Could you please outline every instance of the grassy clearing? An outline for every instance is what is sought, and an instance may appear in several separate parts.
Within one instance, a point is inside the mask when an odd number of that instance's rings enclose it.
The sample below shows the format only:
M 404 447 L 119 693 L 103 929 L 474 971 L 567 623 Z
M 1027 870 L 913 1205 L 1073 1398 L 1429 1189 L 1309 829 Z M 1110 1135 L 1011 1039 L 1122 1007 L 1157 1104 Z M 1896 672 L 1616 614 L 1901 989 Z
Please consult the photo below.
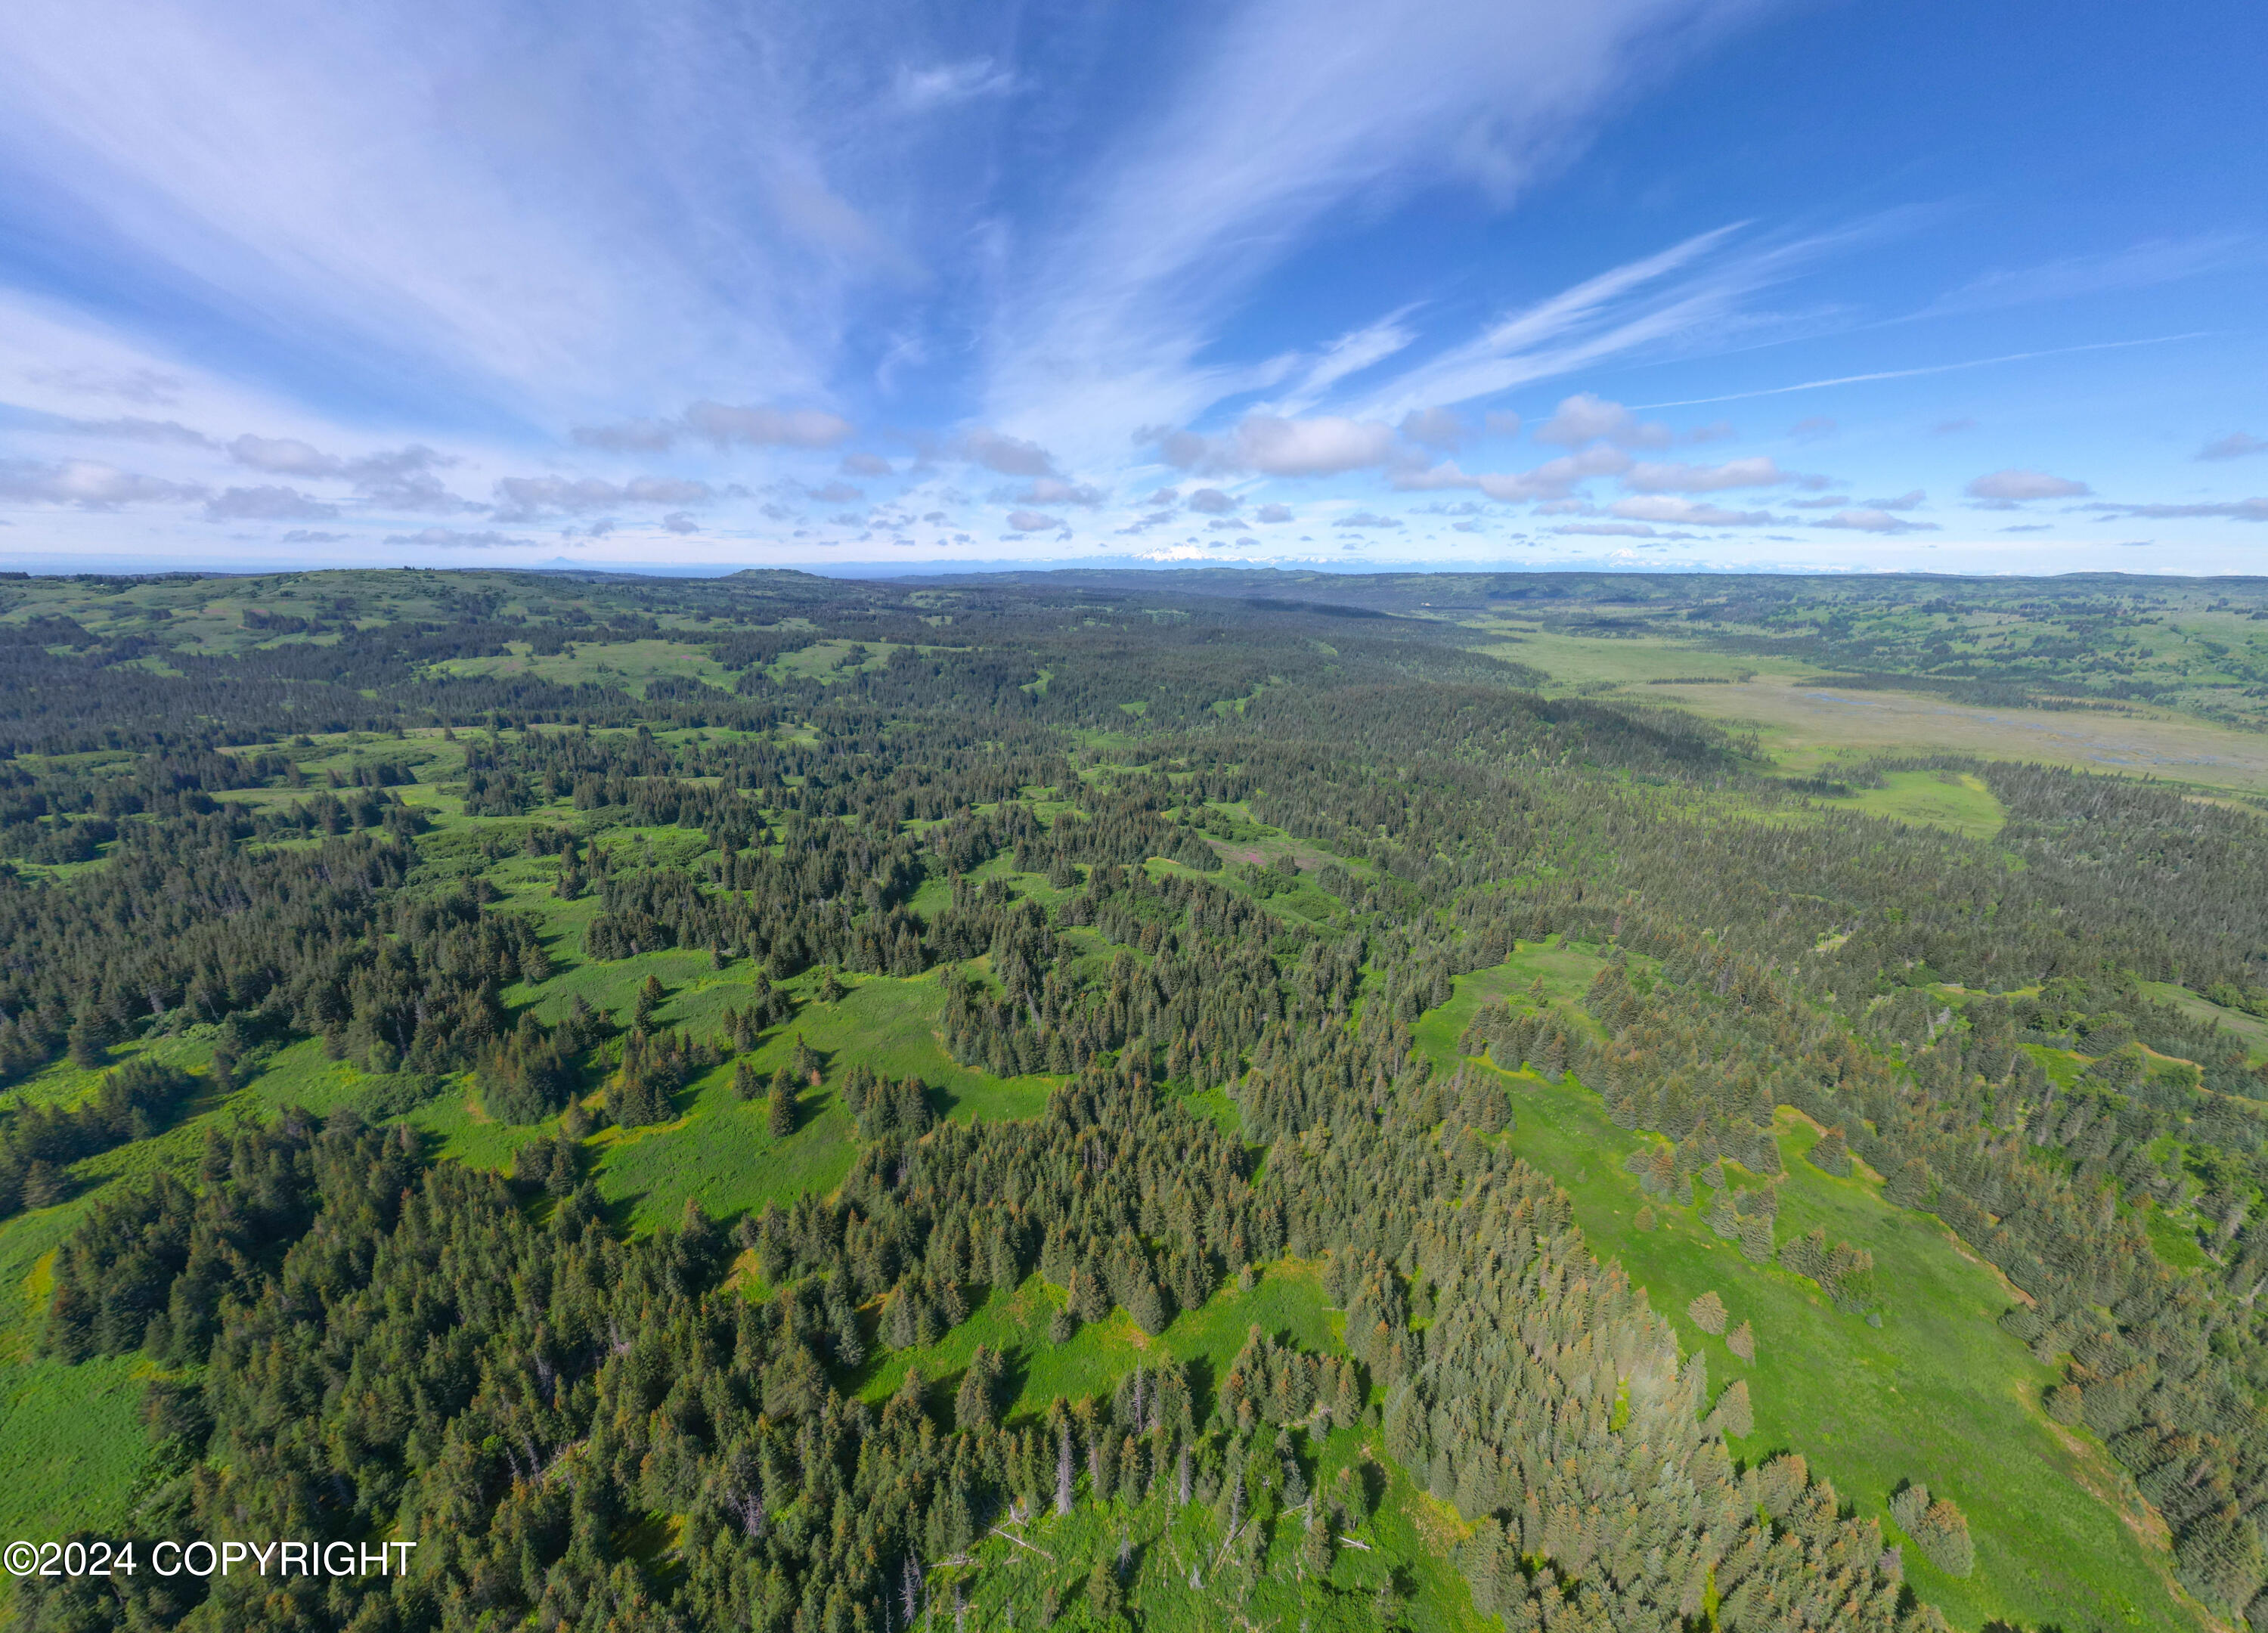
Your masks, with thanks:
M 1909 771 L 1887 774 L 1883 788 L 1859 791 L 1849 798 L 1820 798 L 1815 803 L 1826 809 L 1847 810 L 1915 824 L 1947 828 L 1971 838 L 1987 840 L 1996 837 L 2006 822 L 2006 813 L 1984 781 L 1972 774 L 1944 771 Z
M 1253 1325 L 1315 1351 L 1339 1349 L 1343 1318 L 1327 1306 L 1320 1279 L 1320 1262 L 1285 1262 L 1269 1267 L 1250 1292 L 1226 1286 L 1197 1310 L 1182 1313 L 1155 1339 L 1142 1332 L 1122 1309 L 1098 1323 L 1084 1325 L 1063 1345 L 1047 1339 L 1049 1320 L 1064 1301 L 1064 1294 L 1035 1274 L 1010 1294 L 990 1293 L 967 1320 L 935 1344 L 913 1350 L 882 1352 L 870 1359 L 857 1382 L 861 1396 L 879 1402 L 898 1391 L 909 1367 L 921 1371 L 933 1408 L 947 1416 L 958 1381 L 979 1344 L 996 1347 L 1007 1357 L 1017 1388 L 1010 1415 L 1041 1412 L 1054 1399 L 1104 1394 L 1149 1357 L 1200 1362 L 1199 1380 L 1207 1389 L 1242 1348 Z
M 1457 1040 L 1484 1004 L 1497 998 L 1527 998 L 1540 980 L 1547 1001 L 1580 1001 L 1606 961 L 1602 956 L 1566 944 L 1557 934 L 1540 943 L 1520 943 L 1513 957 L 1505 963 L 1456 978 L 1452 999 L 1424 1015 L 1413 1025 L 1412 1034 L 1418 1048 L 1444 1065 L 1454 1062 Z
M 73 1528 L 119 1531 L 127 1520 L 133 1490 L 152 1461 L 151 1440 L 140 1419 L 140 1408 L 151 1368 L 144 1357 L 103 1358 L 74 1365 L 44 1359 L 0 1369 L 0 1444 L 8 1446 L 7 1478 L 0 1482 L 0 1536 L 56 1541 Z
M 1742 681 L 1763 671 L 1791 676 L 1813 673 L 1808 666 L 1780 658 L 1724 653 L 1659 638 L 1601 639 L 1515 626 L 1502 644 L 1483 648 L 1489 655 L 1543 669 L 1550 675 L 1554 688 L 1585 686 L 1606 682 L 1658 689 L 1648 683 L 1686 677 L 1709 677 L 1712 680 Z
M 52 1289 L 54 1254 L 95 1202 L 96 1192 L 85 1191 L 62 1205 L 16 1216 L 0 1224 L 0 1540 L 58 1538 L 76 1528 L 118 1531 L 153 1463 L 154 1448 L 138 1415 L 149 1364 L 139 1355 L 70 1365 L 35 1357 L 39 1334 Z M 11 1599 L 12 1579 L 0 1575 L 0 1616 Z
M 815 680 L 830 684 L 862 672 L 880 670 L 900 647 L 889 642 L 855 643 L 829 639 L 785 653 L 764 672 L 777 680 Z M 865 656 L 852 662 L 853 645 L 861 646 Z
M 2200 1217 L 2191 1211 L 2179 1218 L 2170 1218 L 2158 1208 L 2146 1210 L 2144 1223 L 2150 1236 L 2153 1250 L 2160 1260 L 2170 1269 L 2190 1273 L 2202 1269 L 2211 1262 L 2198 1238 Z
M 840 1073 L 857 1061 L 888 1076 L 922 1078 L 951 1120 L 1019 1119 L 1038 1115 L 1060 1079 L 1042 1076 L 1002 1078 L 960 1065 L 946 1055 L 934 1029 L 944 1000 L 940 973 L 914 978 L 863 977 L 834 1005 L 809 1002 L 745 1057 L 764 1077 L 790 1062 L 799 1037 L 827 1062 L 821 1086 L 800 1093 L 798 1129 L 783 1141 L 766 1132 L 763 1106 L 734 1097 L 730 1063 L 713 1070 L 679 1093 L 675 1122 L 646 1129 L 603 1130 L 586 1142 L 600 1191 L 635 1229 L 675 1224 L 688 1197 L 723 1219 L 810 1191 L 830 1192 L 848 1173 L 855 1155 L 850 1119 L 836 1096 Z M 707 1038 L 721 1030 L 723 1011 L 751 1002 L 753 968 L 745 962 L 714 972 L 705 956 L 670 951 L 614 963 L 571 967 L 532 995 L 514 989 L 514 1002 L 534 998 L 547 1019 L 563 1015 L 573 995 L 620 1016 L 648 974 L 660 976 L 672 997 L 656 1019 Z M 478 1166 L 506 1170 L 519 1144 L 549 1134 L 549 1125 L 504 1126 L 487 1118 L 467 1080 L 416 1114 L 411 1120 L 439 1140 L 443 1154 Z M 816 987 L 815 976 L 786 983 L 792 992 Z
M 2213 788 L 2268 791 L 2268 742 L 2258 735 L 2133 704 L 2132 714 L 1977 707 L 1902 693 L 1851 690 L 1770 674 L 1730 685 L 1646 687 L 1646 695 L 1727 725 L 1755 730 L 1764 752 L 1786 771 L 1830 776 L 1862 760 L 1901 754 L 1953 754 L 2034 761 L 2092 771 L 2117 771 Z
M 1994 1270 L 1967 1254 L 1932 1216 L 1885 1204 L 1874 1178 L 1834 1179 L 1802 1160 L 1817 1132 L 1784 1108 L 1778 1134 L 1789 1175 L 1782 1189 L 1781 1240 L 1818 1226 L 1874 1254 L 1887 1302 L 1881 1328 L 1836 1312 L 1815 1285 L 1776 1267 L 1754 1266 L 1702 1223 L 1702 1210 L 1654 1201 L 1655 1229 L 1636 1228 L 1644 1197 L 1622 1159 L 1658 1140 L 1614 1126 L 1598 1097 L 1571 1080 L 1556 1087 L 1528 1074 L 1506 1078 L 1515 1109 L 1514 1149 L 1566 1188 L 1594 1253 L 1620 1262 L 1677 1329 L 1685 1349 L 1706 1354 L 1713 1387 L 1748 1379 L 1756 1431 L 1734 1449 L 1754 1461 L 1784 1449 L 1801 1452 L 1859 1513 L 1888 1521 L 1888 1496 L 1902 1479 L 1917 1479 L 1957 1501 L 1970 1517 L 1979 1566 L 1970 1578 L 1952 1579 L 1908 1549 L 1907 1578 L 1958 1626 L 2205 1626 L 2173 1587 L 2163 1532 L 2125 1477 L 2091 1436 L 2050 1424 L 2039 1402 L 2058 1375 L 1996 1324 L 2015 1297 Z M 1535 963 L 1527 949 L 1509 966 L 1459 980 L 1455 997 L 1415 1028 L 1419 1046 L 1446 1066 L 1471 1010 Z M 1757 1359 L 1747 1365 L 1685 1317 L 1686 1304 L 1710 1289 L 1756 1331 Z
M 2139 983 L 2144 991 L 2159 1001 L 2174 1004 L 2193 1019 L 2215 1022 L 2244 1045 L 2249 1060 L 2257 1063 L 2268 1061 L 2268 1021 L 2213 1003 L 2184 988 L 2169 983 L 2147 982 Z
M 438 672 L 455 675 L 532 676 L 562 684 L 593 682 L 622 686 L 641 697 L 645 682 L 662 678 L 687 678 L 729 689 L 733 676 L 711 658 L 705 647 L 660 638 L 622 643 L 590 644 L 560 654 L 536 656 L 526 643 L 512 643 L 506 654 L 487 658 L 446 659 L 434 666 Z
M 1836 688 L 1813 664 L 1767 654 L 1725 653 L 1650 634 L 1634 638 L 1601 639 L 1521 628 L 1492 654 L 1546 669 L 1557 688 L 1622 687 L 1631 700 L 1674 704 L 1724 725 L 1754 730 L 1764 751 L 1786 771 L 1830 776 L 1858 761 L 1889 754 L 1951 753 L 2155 776 L 2208 788 L 2268 790 L 2268 747 L 2258 735 L 2146 704 L 2124 705 L 2124 713 L 1977 707 L 1920 694 Z M 1660 682 L 1705 677 L 1710 683 L 1681 685 Z
M 90 1068 L 80 1067 L 65 1059 L 54 1062 L 0 1095 L 0 1110 L 13 1106 L 39 1105 L 70 1107 L 92 1096 L 108 1070 L 140 1057 L 192 1070 L 205 1068 L 212 1056 L 207 1029 L 200 1029 L 197 1035 L 138 1041 L 111 1048 L 101 1064 Z
M 600 1192 L 633 1229 L 644 1231 L 677 1224 L 688 1199 L 695 1199 L 711 1217 L 732 1218 L 775 1201 L 784 1204 L 805 1192 L 831 1193 L 848 1173 L 855 1156 L 850 1118 L 830 1088 L 804 1092 L 798 1129 L 782 1139 L 767 1132 L 763 1101 L 741 1102 L 733 1094 L 729 1065 L 711 1072 L 679 1100 L 684 1112 L 677 1122 L 647 1129 L 608 1130 L 592 1140 Z

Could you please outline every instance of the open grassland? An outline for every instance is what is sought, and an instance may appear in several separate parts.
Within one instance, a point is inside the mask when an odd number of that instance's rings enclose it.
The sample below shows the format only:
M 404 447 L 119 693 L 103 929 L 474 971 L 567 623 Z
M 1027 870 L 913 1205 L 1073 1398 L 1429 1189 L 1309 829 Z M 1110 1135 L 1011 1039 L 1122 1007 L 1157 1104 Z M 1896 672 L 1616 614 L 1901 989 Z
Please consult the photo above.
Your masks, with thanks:
M 1542 669 L 1550 676 L 1554 689 L 1580 688 L 1652 687 L 1657 682 L 1701 676 L 1709 683 L 1742 681 L 1763 672 L 1790 678 L 1815 673 L 1812 666 L 1784 658 L 1723 653 L 1653 633 L 1634 638 L 1602 638 L 1521 623 L 1484 623 L 1483 627 L 1504 636 L 1500 644 L 1484 648 L 1491 655 Z
M 1780 1144 L 1790 1177 L 1782 1188 L 1781 1240 L 1823 1225 L 1830 1241 L 1849 1240 L 1873 1254 L 1887 1298 L 1881 1328 L 1835 1310 L 1815 1284 L 1776 1266 L 1754 1266 L 1702 1223 L 1701 1210 L 1654 1202 L 1655 1229 L 1635 1226 L 1645 1199 L 1620 1159 L 1659 1141 L 1615 1129 L 1594 1094 L 1528 1079 L 1517 1100 L 1515 1147 L 1568 1188 L 1594 1251 L 1618 1259 L 1678 1328 L 1683 1343 L 1707 1354 L 1713 1384 L 1748 1379 L 1757 1426 L 1736 1448 L 1750 1459 L 1800 1449 L 1860 1512 L 1889 1523 L 1888 1497 L 1909 1478 L 1955 1499 L 1969 1515 L 1979 1563 L 1971 1577 L 1955 1580 L 1907 1548 L 1908 1580 L 1958 1625 L 2075 1623 L 2107 1610 L 2127 1626 L 2179 1625 L 2168 1541 L 2126 1478 L 2090 1434 L 2051 1424 L 2040 1404 L 2058 1374 L 1995 1324 L 2015 1298 L 1991 1269 L 1966 1256 L 1933 1217 L 1882 1203 L 1876 1182 L 1834 1179 L 1801 1160 L 1817 1133 L 1783 1114 Z M 1744 1365 L 1686 1316 L 1687 1303 L 1711 1289 L 1756 1334 L 1756 1361 Z
M 0 1539 L 56 1540 L 79 1528 L 116 1535 L 123 1530 L 155 1457 L 140 1414 L 150 1365 L 138 1356 L 66 1365 L 50 1359 L 0 1366 L 0 1446 L 7 1447 L 5 1480 L 0 1480 Z M 0 1578 L 0 1609 L 6 1605 L 8 1584 Z
M 1815 802 L 1823 808 L 1845 810 L 1918 824 L 1943 828 L 1971 838 L 1988 840 L 1997 835 L 2006 822 L 2006 813 L 1984 780 L 1972 774 L 1949 771 L 1906 771 L 1886 773 L 1882 788 L 1859 790 L 1848 798 L 1821 798 Z
M 1907 1479 L 1953 1497 L 1968 1514 L 1977 1550 L 1975 1573 L 1954 1579 L 1907 1548 L 1906 1577 L 1958 1627 L 2209 1626 L 2175 1586 L 2164 1529 L 2091 1433 L 2050 1423 L 2040 1403 L 2058 1374 L 1996 1324 L 2018 1297 L 1994 1270 L 1968 1254 L 1932 1215 L 1884 1203 L 1876 1175 L 1835 1179 L 1802 1160 L 1818 1130 L 1783 1107 L 1777 1130 L 1786 1166 L 1778 1235 L 1782 1242 L 1817 1226 L 1873 1254 L 1884 1298 L 1881 1325 L 1836 1311 L 1815 1284 L 1775 1265 L 1756 1266 L 1705 1225 L 1705 1187 L 1691 1208 L 1644 1196 L 1624 1159 L 1661 1141 L 1612 1124 L 1599 1097 L 1571 1078 L 1558 1085 L 1476 1063 L 1505 1084 L 1514 1106 L 1513 1149 L 1568 1190 L 1593 1253 L 1620 1262 L 1677 1329 L 1683 1348 L 1706 1356 L 1712 1387 L 1748 1379 L 1756 1429 L 1734 1449 L 1751 1462 L 1788 1449 L 1801 1452 L 1859 1513 L 1881 1519 L 1895 1541 L 1887 1499 Z M 1456 1066 L 1455 1041 L 1482 1004 L 1543 977 L 1547 997 L 1568 997 L 1588 958 L 1562 948 L 1537 947 L 1456 982 L 1455 997 L 1413 1028 L 1418 1046 L 1444 1069 Z M 1713 1290 L 1730 1310 L 1728 1328 L 1752 1323 L 1757 1355 L 1746 1364 L 1690 1320 L 1686 1305 Z M 1743 1189 L 1764 1181 L 1727 1165 Z M 1638 1228 L 1640 1209 L 1649 1209 L 1653 1229 Z
M 1891 691 L 1859 690 L 1761 676 L 1743 685 L 1647 688 L 1647 692 L 1727 726 L 1754 730 L 1763 748 L 1785 771 L 1828 776 L 1867 759 L 1904 754 L 1956 754 L 2152 776 L 2207 789 L 2268 791 L 2268 737 L 2135 704 L 2128 713 L 1981 707 Z
M 1904 754 L 1954 754 L 2150 776 L 2207 790 L 2268 792 L 2268 735 L 2138 700 L 2073 710 L 1956 702 L 1925 691 L 1859 689 L 1834 684 L 1835 669 L 1791 655 L 1727 651 L 1657 629 L 1610 639 L 1524 625 L 1498 625 L 1507 638 L 1487 651 L 1543 669 L 1552 677 L 1552 688 L 1679 707 L 1735 730 L 1753 732 L 1761 751 L 1787 773 L 1830 776 L 1864 760 Z M 2196 643 L 2161 631 L 2155 636 L 2167 663 L 2177 665 Z M 2233 619 L 2248 632 L 2259 626 Z

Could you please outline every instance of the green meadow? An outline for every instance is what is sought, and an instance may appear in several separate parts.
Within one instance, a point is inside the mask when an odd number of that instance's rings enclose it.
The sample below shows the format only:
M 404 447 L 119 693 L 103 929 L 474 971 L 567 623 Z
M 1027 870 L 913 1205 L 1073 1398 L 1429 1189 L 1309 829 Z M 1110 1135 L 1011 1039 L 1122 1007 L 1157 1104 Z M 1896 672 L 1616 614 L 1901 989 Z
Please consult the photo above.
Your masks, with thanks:
M 1733 1446 L 1749 1462 L 1800 1451 L 1858 1513 L 1880 1519 L 1896 1541 L 1887 1499 L 1907 1479 L 1953 1497 L 1969 1517 L 1978 1564 L 1968 1578 L 1952 1578 L 1907 1547 L 1906 1578 L 1959 1628 L 2162 1626 L 2178 1600 L 2194 1628 L 2213 1625 L 2174 1585 L 2164 1529 L 2093 1435 L 2051 1423 L 2041 1404 L 2058 1375 L 1996 1323 L 2019 1296 L 1993 1269 L 1969 1254 L 1932 1215 L 1885 1203 L 1877 1175 L 1835 1179 L 1803 1160 L 1819 1131 L 1786 1107 L 1776 1126 L 1785 1167 L 1778 1235 L 1784 1241 L 1817 1226 L 1873 1254 L 1883 1298 L 1880 1325 L 1836 1311 L 1815 1284 L 1775 1265 L 1756 1266 L 1705 1225 L 1705 1188 L 1690 1208 L 1646 1197 L 1622 1164 L 1631 1152 L 1660 1145 L 1660 1136 L 1616 1128 L 1598 1096 L 1570 1078 L 1559 1085 L 1469 1062 L 1503 1081 L 1513 1106 L 1513 1148 L 1567 1190 L 1593 1253 L 1619 1262 L 1678 1332 L 1683 1347 L 1705 1355 L 1712 1388 L 1748 1379 L 1756 1431 Z M 1414 1028 L 1418 1045 L 1443 1069 L 1456 1065 L 1455 1040 L 1482 1003 L 1544 978 L 1547 996 L 1566 997 L 1599 960 L 1550 945 L 1525 947 L 1507 964 L 1458 980 L 1455 997 Z M 1752 1324 L 1756 1360 L 1745 1364 L 1689 1319 L 1686 1306 L 1711 1290 L 1728 1306 L 1727 1330 Z M 1733 1183 L 1745 1188 L 1764 1181 L 1727 1163 Z

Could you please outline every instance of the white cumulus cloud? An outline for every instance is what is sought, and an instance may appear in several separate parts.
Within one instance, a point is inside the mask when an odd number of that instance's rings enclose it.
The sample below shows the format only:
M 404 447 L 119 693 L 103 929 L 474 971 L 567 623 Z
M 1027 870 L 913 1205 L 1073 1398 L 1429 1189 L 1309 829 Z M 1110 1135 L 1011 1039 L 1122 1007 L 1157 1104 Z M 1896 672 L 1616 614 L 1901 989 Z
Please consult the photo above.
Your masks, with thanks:
M 1404 416 L 1399 428 L 1403 437 L 1411 442 L 1447 452 L 1458 452 L 1466 433 L 1466 427 L 1455 412 L 1448 408 L 1437 406 L 1421 410 L 1413 410 Z
M 1586 393 L 1563 399 L 1551 417 L 1533 433 L 1537 441 L 1575 448 L 1596 440 L 1606 440 L 1627 447 L 1663 447 L 1674 441 L 1674 432 L 1665 423 L 1639 422 L 1627 407 Z
M 0 460 L 0 498 L 71 505 L 88 510 L 109 510 L 124 504 L 188 500 L 205 497 L 208 490 L 199 484 L 180 482 L 127 471 L 98 460 L 71 460 L 48 464 L 26 460 Z

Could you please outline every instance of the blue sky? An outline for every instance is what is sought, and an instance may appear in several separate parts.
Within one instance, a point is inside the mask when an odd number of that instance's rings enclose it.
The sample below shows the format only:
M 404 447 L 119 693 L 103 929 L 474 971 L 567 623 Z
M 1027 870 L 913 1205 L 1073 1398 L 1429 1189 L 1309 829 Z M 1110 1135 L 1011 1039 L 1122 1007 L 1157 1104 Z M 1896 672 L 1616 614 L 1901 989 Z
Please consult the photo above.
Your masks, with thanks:
M 191 564 L 875 563 L 1079 560 L 2218 572 L 2268 571 L 2267 15 L 2216 0 L 2170 9 L 1665 0 L 978 5 L 412 3 L 320 9 L 252 0 L 16 0 L 0 37 L 0 557 Z

